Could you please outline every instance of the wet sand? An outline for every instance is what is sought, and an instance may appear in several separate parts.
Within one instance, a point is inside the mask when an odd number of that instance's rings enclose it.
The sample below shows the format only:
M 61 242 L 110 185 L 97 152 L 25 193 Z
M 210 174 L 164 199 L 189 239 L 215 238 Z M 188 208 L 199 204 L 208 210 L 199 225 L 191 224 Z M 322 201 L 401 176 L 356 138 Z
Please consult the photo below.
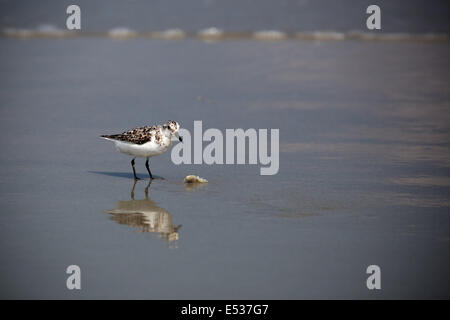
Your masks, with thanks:
M 143 39 L 118 40 L 94 38 L 58 39 L 0 39 L 0 117 L 1 121 L 0 186 L 0 249 L 3 258 L 0 267 L 0 298 L 14 298 L 283 299 L 314 298 L 449 298 L 448 273 L 450 235 L 449 118 L 450 112 L 449 43 L 341 41 L 337 42 L 285 41 L 275 43 L 246 40 L 233 40 L 209 43 L 193 39 L 173 42 Z M 280 128 L 280 170 L 276 176 L 260 176 L 258 165 L 172 165 L 169 152 L 150 161 L 153 174 L 166 179 L 153 181 L 145 195 L 148 180 L 139 181 L 134 188 L 129 158 L 116 152 L 112 145 L 97 136 L 146 124 L 161 123 L 173 118 L 192 131 L 194 120 L 202 120 L 204 128 Z M 82 269 L 82 291 L 66 290 L 66 266 L 77 263 Z M 375 263 L 382 269 L 382 291 L 366 290 L 366 268 Z M 183 178 L 190 173 L 209 179 L 208 185 L 185 186 Z M 143 160 L 137 160 L 137 175 L 147 176 Z

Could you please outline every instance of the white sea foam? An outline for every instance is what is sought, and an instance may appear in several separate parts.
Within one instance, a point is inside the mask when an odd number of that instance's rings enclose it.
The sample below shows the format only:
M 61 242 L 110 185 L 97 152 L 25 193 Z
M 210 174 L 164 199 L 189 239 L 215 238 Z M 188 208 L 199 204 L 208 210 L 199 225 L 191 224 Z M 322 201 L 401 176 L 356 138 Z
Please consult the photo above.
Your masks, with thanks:
M 112 38 L 124 39 L 128 38 L 132 38 L 137 36 L 137 32 L 131 29 L 124 27 L 118 27 L 112 29 L 108 32 L 108 36 Z
M 442 33 L 393 33 L 377 32 L 353 31 L 346 32 L 328 31 L 305 31 L 293 32 L 288 34 L 282 31 L 274 30 L 265 30 L 254 32 L 226 32 L 215 27 L 207 28 L 191 34 L 176 28 L 163 31 L 138 32 L 126 27 L 120 27 L 114 28 L 107 32 L 79 31 L 61 29 L 53 25 L 43 24 L 34 29 L 11 27 L 2 29 L 1 35 L 9 37 L 23 38 L 44 37 L 52 37 L 56 38 L 71 37 L 75 36 L 79 37 L 96 35 L 94 36 L 122 39 L 128 39 L 140 36 L 146 38 L 167 39 L 171 40 L 195 37 L 207 41 L 217 41 L 227 39 L 255 39 L 263 41 L 279 41 L 289 39 L 293 39 L 301 41 L 339 41 L 343 40 L 366 41 L 450 41 L 450 34 Z
M 210 40 L 220 39 L 224 34 L 223 30 L 213 27 L 209 28 L 208 28 L 200 30 L 197 35 L 198 35 L 199 38 Z
M 37 27 L 36 32 L 41 35 L 56 36 L 65 36 L 68 32 L 68 31 L 61 29 L 53 25 L 45 24 Z
M 25 37 L 23 38 L 30 37 L 63 37 L 68 36 L 71 32 L 64 30 L 52 25 L 45 24 L 43 25 L 39 25 L 36 29 L 14 28 L 7 28 L 3 29 L 3 33 L 7 36 L 14 37 Z
M 342 40 L 346 39 L 346 35 L 345 34 L 341 32 L 329 31 L 318 31 L 314 32 L 297 32 L 295 35 L 296 38 L 300 40 L 316 40 L 321 41 L 338 40 Z
M 283 40 L 287 38 L 287 35 L 283 32 L 276 30 L 264 30 L 253 33 L 253 36 L 255 39 L 262 40 L 276 41 Z

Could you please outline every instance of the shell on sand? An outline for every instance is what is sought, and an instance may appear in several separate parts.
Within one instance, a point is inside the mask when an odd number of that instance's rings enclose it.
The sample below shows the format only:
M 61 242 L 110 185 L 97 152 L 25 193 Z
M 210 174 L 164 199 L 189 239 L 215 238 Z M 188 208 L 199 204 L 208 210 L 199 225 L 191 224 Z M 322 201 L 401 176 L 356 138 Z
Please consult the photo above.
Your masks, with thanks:
M 195 175 L 189 175 L 185 177 L 184 182 L 187 183 L 205 183 L 209 182 L 205 179 Z

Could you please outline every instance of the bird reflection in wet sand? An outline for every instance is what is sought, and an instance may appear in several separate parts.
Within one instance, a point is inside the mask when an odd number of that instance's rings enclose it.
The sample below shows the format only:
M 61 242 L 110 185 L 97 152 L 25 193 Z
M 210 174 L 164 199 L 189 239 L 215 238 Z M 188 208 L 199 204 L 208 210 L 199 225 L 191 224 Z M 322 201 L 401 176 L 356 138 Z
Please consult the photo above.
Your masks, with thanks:
M 148 191 L 152 181 L 151 179 L 145 189 L 145 199 L 139 200 L 134 200 L 134 193 L 136 185 L 136 181 L 135 181 L 131 191 L 131 200 L 127 201 L 119 201 L 115 209 L 107 211 L 105 211 L 113 216 L 110 218 L 120 224 L 125 224 L 137 228 L 139 232 L 152 232 L 159 233 L 160 237 L 170 243 L 173 243 L 179 239 L 179 230 L 182 225 L 175 226 L 173 222 L 173 216 L 166 210 L 156 205 L 154 201 L 150 200 L 148 196 Z

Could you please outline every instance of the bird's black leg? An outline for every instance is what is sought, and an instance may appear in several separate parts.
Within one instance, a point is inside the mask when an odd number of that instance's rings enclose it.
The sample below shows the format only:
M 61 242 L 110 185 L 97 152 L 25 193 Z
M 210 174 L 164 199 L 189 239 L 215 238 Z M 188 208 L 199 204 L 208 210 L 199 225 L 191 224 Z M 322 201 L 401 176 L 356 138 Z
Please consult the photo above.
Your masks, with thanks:
M 133 171 L 135 181 L 138 180 L 139 180 L 141 179 L 136 176 L 135 165 L 135 159 L 134 157 L 131 161 L 131 163 Z
M 152 178 L 153 180 L 153 177 L 149 167 L 149 158 L 147 158 L 145 165 L 149 174 L 151 180 Z

